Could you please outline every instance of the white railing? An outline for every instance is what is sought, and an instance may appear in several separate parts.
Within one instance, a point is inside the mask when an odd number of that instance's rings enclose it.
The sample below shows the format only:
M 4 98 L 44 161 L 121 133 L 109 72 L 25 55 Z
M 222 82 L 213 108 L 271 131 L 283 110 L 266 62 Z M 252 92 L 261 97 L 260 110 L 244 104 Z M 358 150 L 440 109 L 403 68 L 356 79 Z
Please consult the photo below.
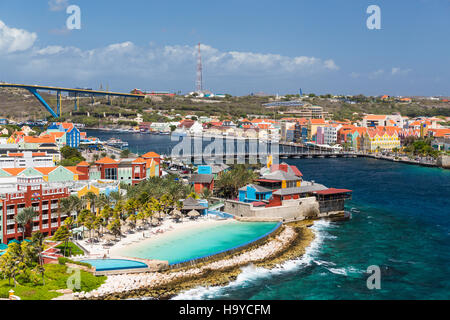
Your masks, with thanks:
M 58 223 L 52 223 L 51 226 L 53 228 L 58 227 Z
M 15 230 L 13 229 L 9 230 L 7 230 L 7 235 L 15 234 Z
M 49 208 L 49 206 L 48 205 L 44 205 L 43 207 L 42 205 L 42 210 L 48 210 Z
M 57 218 L 60 216 L 56 213 L 53 213 L 51 216 L 51 218 Z
M 34 226 L 32 230 L 33 231 L 39 231 L 40 230 L 40 226 Z
M 40 216 L 35 217 L 33 218 L 33 222 L 41 221 L 40 220 Z
M 13 209 L 8 209 L 7 212 L 7 214 L 15 214 L 15 210 Z
M 36 212 L 40 211 L 40 207 L 38 205 L 37 207 L 33 207 L 33 210 Z
M 59 205 L 57 204 L 52 204 L 51 207 L 51 209 L 58 209 Z
M 7 225 L 13 225 L 17 222 L 14 220 L 9 219 L 11 220 L 7 220 Z

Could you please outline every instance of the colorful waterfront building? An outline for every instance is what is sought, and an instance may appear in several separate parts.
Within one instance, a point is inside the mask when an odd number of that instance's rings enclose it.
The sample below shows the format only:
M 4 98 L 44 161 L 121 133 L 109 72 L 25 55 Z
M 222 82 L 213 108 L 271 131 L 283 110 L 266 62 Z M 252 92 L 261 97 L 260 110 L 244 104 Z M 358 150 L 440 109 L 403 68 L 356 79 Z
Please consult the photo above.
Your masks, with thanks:
M 370 129 L 365 133 L 364 138 L 364 150 L 370 152 L 390 150 L 391 151 L 395 148 L 400 148 L 401 145 L 398 132 L 400 131 L 400 128 L 392 127 L 378 127 L 374 129 Z
M 284 163 L 277 165 L 273 165 L 268 169 L 264 167 L 261 171 L 261 176 L 256 182 L 261 186 L 268 189 L 273 190 L 284 189 L 294 187 L 300 187 L 302 180 L 302 174 L 296 166 L 290 166 Z
M 314 138 L 317 134 L 317 128 L 322 127 L 326 125 L 326 123 L 324 119 L 309 119 L 308 122 L 308 140 L 311 141 L 313 140 L 313 136 Z
M 162 173 L 160 156 L 154 152 L 150 152 L 136 159 L 124 159 L 116 160 L 106 157 L 99 160 L 92 166 L 85 162 L 80 163 L 76 168 L 81 174 L 80 177 L 84 180 L 100 180 L 98 179 L 119 181 L 131 185 L 135 185 L 151 177 L 160 177 Z
M 42 178 L 46 182 L 71 182 L 78 181 L 81 174 L 76 167 L 52 166 L 54 167 L 39 167 L 17 168 L 0 168 L 0 178 L 25 177 L 38 177 Z
M 248 203 L 259 202 L 265 200 L 269 200 L 272 198 L 272 194 L 273 190 L 271 189 L 265 188 L 261 186 L 252 184 L 251 184 L 239 189 L 239 201 L 244 202 L 250 202 Z
M 347 134 L 347 142 L 349 142 L 354 150 L 360 151 L 363 150 L 364 145 L 363 144 L 364 136 L 368 129 L 364 127 L 357 127 L 353 129 Z
M 212 174 L 195 174 L 190 177 L 189 182 L 191 184 L 194 186 L 194 191 L 199 194 L 201 194 L 205 188 L 211 191 L 212 193 L 214 190 L 214 175 Z
M 22 240 L 23 236 L 21 226 L 16 223 L 15 216 L 26 208 L 32 208 L 38 214 L 29 225 L 25 229 L 25 237 L 30 236 L 32 232 L 38 231 L 42 233 L 46 236 L 51 236 L 64 222 L 68 215 L 60 211 L 60 200 L 69 196 L 69 191 L 67 187 L 49 185 L 39 176 L 37 177 L 17 177 L 17 183 L 13 183 L 10 187 L 2 187 L 0 190 L 0 203 L 2 242 L 7 245 L 11 240 Z
M 60 135 L 61 143 L 65 145 L 69 146 L 73 148 L 78 148 L 80 144 L 81 140 L 81 133 L 79 129 L 75 127 L 73 123 L 52 123 L 44 134 L 48 134 L 57 133 Z

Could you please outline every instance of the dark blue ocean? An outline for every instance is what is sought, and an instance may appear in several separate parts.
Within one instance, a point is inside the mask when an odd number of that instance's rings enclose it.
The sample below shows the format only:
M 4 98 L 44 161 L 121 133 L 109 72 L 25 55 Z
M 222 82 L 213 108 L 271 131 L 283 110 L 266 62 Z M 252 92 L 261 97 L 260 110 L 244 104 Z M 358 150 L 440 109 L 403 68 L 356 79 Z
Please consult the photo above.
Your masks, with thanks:
M 348 209 L 355 208 L 361 212 L 353 215 L 351 221 L 335 223 L 320 221 L 313 226 L 316 239 L 303 257 L 289 262 L 273 270 L 251 267 L 246 267 L 236 281 L 224 287 L 194 289 L 179 295 L 180 299 L 384 299 L 450 299 L 450 170 L 422 167 L 371 159 L 300 159 L 284 161 L 299 167 L 306 180 L 313 180 L 331 187 L 353 189 L 353 199 L 348 205 Z M 368 276 L 366 269 L 373 264 L 381 268 L 381 290 L 369 290 L 366 283 Z M 146 144 L 150 151 L 155 149 Z

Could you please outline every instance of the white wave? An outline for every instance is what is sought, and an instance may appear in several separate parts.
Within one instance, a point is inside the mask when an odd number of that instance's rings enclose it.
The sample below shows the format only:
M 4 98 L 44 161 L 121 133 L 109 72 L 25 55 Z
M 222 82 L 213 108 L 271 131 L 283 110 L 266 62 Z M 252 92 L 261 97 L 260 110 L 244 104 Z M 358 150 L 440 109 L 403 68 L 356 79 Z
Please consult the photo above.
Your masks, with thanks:
M 358 269 L 353 267 L 350 267 L 346 268 L 328 268 L 326 269 L 333 273 L 339 275 L 344 275 L 346 276 L 350 274 L 351 273 L 364 273 L 364 271 Z
M 347 275 L 347 272 L 345 268 L 328 268 L 326 269 L 335 274 L 342 275 Z
M 324 230 L 332 225 L 329 221 L 321 220 L 315 222 L 311 228 L 315 234 L 315 238 L 308 248 L 306 250 L 304 255 L 296 259 L 290 260 L 276 266 L 272 269 L 268 269 L 251 265 L 242 268 L 242 272 L 237 276 L 236 280 L 223 287 L 197 287 L 181 293 L 173 298 L 173 300 L 198 300 L 211 299 L 220 296 L 227 296 L 226 292 L 236 289 L 243 288 L 250 286 L 257 281 L 284 273 L 294 271 L 311 264 L 314 262 L 317 263 L 314 259 L 320 252 L 321 245 L 325 239 L 329 236 Z M 318 260 L 321 263 L 327 263 L 332 264 L 334 263 Z

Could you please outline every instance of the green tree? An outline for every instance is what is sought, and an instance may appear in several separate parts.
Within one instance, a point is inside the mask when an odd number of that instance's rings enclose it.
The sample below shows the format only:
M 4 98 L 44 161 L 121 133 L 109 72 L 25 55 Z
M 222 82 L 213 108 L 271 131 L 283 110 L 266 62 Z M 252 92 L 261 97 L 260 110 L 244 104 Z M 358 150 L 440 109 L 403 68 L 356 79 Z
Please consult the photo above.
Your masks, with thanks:
M 128 158 L 131 152 L 129 149 L 125 149 L 121 151 L 120 158 Z
M 204 188 L 201 195 L 202 198 L 208 201 L 209 204 L 211 197 L 212 199 L 213 194 L 209 188 Z
M 24 209 L 15 216 L 15 220 L 17 224 L 21 226 L 22 230 L 22 238 L 24 241 L 25 237 L 26 229 L 27 228 L 29 224 L 33 222 L 34 217 L 38 216 L 38 212 L 34 211 L 33 207 L 29 207 Z
M 256 173 L 251 167 L 244 165 L 236 165 L 229 171 L 225 173 L 219 178 L 217 182 L 217 186 L 221 195 L 227 198 L 236 198 L 238 195 L 238 189 L 246 185 L 254 182 L 258 177 Z
M 70 235 L 70 232 L 69 227 L 66 225 L 61 225 L 55 233 L 53 237 L 53 240 L 56 241 L 60 241 L 64 243 L 64 251 L 63 255 L 66 256 L 67 250 L 68 245 L 71 233 Z
M 108 225 L 107 227 L 110 232 L 116 237 L 121 235 L 121 224 L 120 220 L 118 216 L 116 216 Z
M 60 208 L 61 206 L 60 213 L 63 214 L 67 214 L 69 218 L 73 215 L 77 215 L 77 213 L 81 210 L 84 205 L 83 201 L 79 198 L 77 196 L 71 195 L 70 197 L 62 199 L 60 202 Z

